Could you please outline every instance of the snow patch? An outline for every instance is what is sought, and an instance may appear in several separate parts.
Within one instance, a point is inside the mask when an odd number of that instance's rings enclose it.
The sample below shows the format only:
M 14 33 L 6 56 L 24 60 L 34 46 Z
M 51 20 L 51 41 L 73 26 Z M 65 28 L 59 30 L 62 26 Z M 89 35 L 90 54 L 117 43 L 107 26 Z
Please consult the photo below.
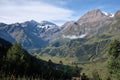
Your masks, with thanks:
M 105 14 L 105 15 L 110 17 L 114 17 L 114 14 L 111 14 L 103 11 L 102 13 Z
M 41 28 L 47 29 L 51 26 L 49 25 L 45 25 L 43 26 L 39 25 L 36 27 Z
M 114 17 L 114 14 L 110 15 L 112 16 L 108 16 L 110 17 Z
M 101 12 L 107 16 L 111 15 L 110 14 L 106 12 L 102 11 L 104 12 Z

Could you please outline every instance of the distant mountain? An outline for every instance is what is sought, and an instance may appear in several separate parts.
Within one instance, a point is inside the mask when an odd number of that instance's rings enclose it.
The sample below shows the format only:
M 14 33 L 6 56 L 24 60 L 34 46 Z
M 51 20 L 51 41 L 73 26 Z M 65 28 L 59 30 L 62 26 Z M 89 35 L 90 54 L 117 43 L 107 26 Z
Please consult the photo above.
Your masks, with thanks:
M 104 30 L 103 28 L 106 26 L 107 26 L 114 20 L 112 16 L 111 18 L 111 14 L 107 15 L 109 14 L 105 14 L 105 12 L 100 11 L 102 10 L 97 9 L 90 11 L 89 11 L 79 19 L 75 22 L 71 21 L 73 22 L 68 22 L 63 25 L 62 27 L 64 28 L 62 32 L 61 31 L 62 35 L 69 36 L 78 36 L 85 35 L 89 37 L 94 36 L 96 34 L 102 33 Z
M 53 23 L 48 21 L 43 21 L 39 22 L 33 21 L 35 20 L 28 21 L 21 23 L 10 24 L 0 23 L 0 37 L 13 43 L 16 42 L 21 43 L 23 47 L 29 51 L 30 52 L 35 52 L 41 49 L 41 51 L 42 53 L 43 51 L 42 50 L 46 49 L 44 48 L 43 47 L 54 44 L 55 42 L 55 49 L 56 51 L 58 48 L 56 45 L 63 46 L 67 43 L 73 39 L 84 39 L 86 40 L 82 43 L 86 43 L 87 44 L 93 42 L 94 45 L 94 42 L 97 42 L 97 38 L 101 40 L 105 40 L 114 38 L 118 38 L 120 33 L 120 15 L 120 11 L 117 11 L 114 15 L 112 14 L 107 13 L 102 11 L 98 9 L 96 9 L 94 10 L 89 11 L 86 13 L 76 21 L 69 21 L 64 24 L 61 26 L 57 26 L 57 25 Z M 64 51 L 65 47 L 64 46 L 62 52 L 63 51 Z M 51 53 L 53 53 L 54 49 L 52 52 L 50 49 Z M 58 52 L 54 54 L 57 55 Z M 73 40 L 73 44 L 74 44 L 74 40 Z M 58 50 L 58 51 L 62 51 L 60 50 L 62 49 Z M 61 53 L 62 55 L 63 53 L 61 52 Z M 70 52 L 69 48 L 68 49 Z M 66 46 L 68 46 L 67 44 Z M 79 43 L 79 40 L 78 41 Z M 57 44 L 56 43 L 57 41 Z M 67 54 L 67 51 L 66 52 Z
M 51 41 L 51 36 L 54 36 L 52 35 L 61 30 L 60 27 L 53 23 L 46 21 L 42 21 L 39 23 L 33 20 L 30 21 L 26 21 L 28 22 L 22 23 L 22 24 L 25 30 L 31 31 L 31 33 L 32 33 L 36 36 L 37 36 L 46 41 Z
M 111 42 L 112 40 L 116 39 L 120 39 L 120 11 L 117 11 L 114 16 L 108 13 L 102 12 L 101 10 L 97 9 L 95 10 L 89 11 L 79 19 L 76 22 L 72 21 L 67 22 L 63 25 L 62 26 L 62 30 L 59 32 L 58 36 L 62 35 L 61 36 L 61 38 L 55 42 L 54 42 L 48 46 L 47 46 L 41 50 L 40 54 L 48 54 L 52 56 L 66 57 L 75 58 L 77 57 L 78 60 L 83 61 L 88 61 L 97 56 L 102 54 L 106 52 L 107 48 Z
M 38 49 L 37 48 L 39 49 L 44 46 L 48 44 L 51 40 L 51 36 L 60 30 L 60 28 L 55 24 L 47 21 L 43 21 L 39 23 L 33 20 L 29 21 L 27 21 L 23 23 L 19 23 L 11 24 L 7 25 L 9 24 L 0 23 L 0 37 L 4 38 L 4 39 L 9 41 L 13 43 L 16 42 L 21 43 L 24 48 L 28 50 L 32 49 L 32 48 L 36 49 L 34 48 Z
M 56 38 L 51 38 L 54 37 L 55 34 L 62 30 L 61 27 L 60 27 L 53 23 L 47 21 L 44 21 L 40 22 L 41 23 L 37 26 L 41 29 L 40 36 L 40 37 L 44 39 L 45 40 L 51 41 L 50 42 L 54 40 Z
M 77 22 L 80 24 L 91 22 L 97 22 L 103 20 L 109 19 L 111 16 L 111 14 L 104 12 L 103 12 L 99 9 L 94 9 L 96 10 L 89 11 L 80 18 Z

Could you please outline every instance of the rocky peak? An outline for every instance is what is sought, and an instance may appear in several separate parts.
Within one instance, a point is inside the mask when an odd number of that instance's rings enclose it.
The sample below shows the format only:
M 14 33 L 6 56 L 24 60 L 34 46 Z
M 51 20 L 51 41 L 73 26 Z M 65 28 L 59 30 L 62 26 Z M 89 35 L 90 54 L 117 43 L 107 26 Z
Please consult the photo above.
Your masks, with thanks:
M 40 24 L 41 26 L 50 25 L 57 25 L 53 23 L 48 21 L 41 21 Z
M 65 28 L 63 27 L 68 27 L 73 24 L 74 24 L 74 21 L 69 21 L 65 23 L 60 27 Z
M 32 24 L 38 24 L 38 22 L 34 20 L 28 21 Z
M 99 9 L 94 9 L 96 10 L 89 11 L 78 20 L 77 22 L 80 23 L 93 22 L 99 21 L 103 19 L 105 19 L 109 17 L 109 15 L 107 15 Z
M 89 11 L 83 16 L 83 18 L 86 17 L 90 16 L 88 17 L 92 16 L 91 17 L 99 16 L 103 16 L 104 15 L 100 9 L 94 9 L 96 10 Z
M 50 29 L 57 28 L 59 27 L 55 24 L 51 22 L 47 21 L 41 21 L 37 26 L 38 28 L 47 30 Z
M 0 23 L 0 27 L 6 26 L 8 24 L 2 23 Z
M 120 19 L 120 10 L 119 10 L 115 13 L 115 17 L 116 19 Z
M 34 27 L 38 25 L 39 23 L 34 20 L 30 20 L 32 21 L 27 21 L 23 23 L 21 23 L 23 27 Z

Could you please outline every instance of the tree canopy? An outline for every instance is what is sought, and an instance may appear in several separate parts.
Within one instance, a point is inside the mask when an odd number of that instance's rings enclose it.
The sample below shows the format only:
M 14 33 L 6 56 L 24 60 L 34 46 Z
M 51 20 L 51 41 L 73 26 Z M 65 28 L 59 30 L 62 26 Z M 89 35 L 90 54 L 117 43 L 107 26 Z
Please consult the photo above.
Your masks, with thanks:
M 114 41 L 113 42 L 110 46 L 108 52 L 109 55 L 108 66 L 109 73 L 111 74 L 112 78 L 114 78 L 114 80 L 120 80 L 120 41 L 116 40 Z

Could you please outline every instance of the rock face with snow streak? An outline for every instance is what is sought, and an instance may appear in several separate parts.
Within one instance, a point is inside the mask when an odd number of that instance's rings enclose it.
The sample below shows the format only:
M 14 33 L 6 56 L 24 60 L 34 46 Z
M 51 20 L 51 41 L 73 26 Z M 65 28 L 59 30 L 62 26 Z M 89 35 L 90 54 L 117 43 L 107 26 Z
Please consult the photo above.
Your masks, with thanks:
M 52 39 L 53 35 L 54 35 L 61 30 L 61 28 L 55 24 L 47 21 L 44 21 L 40 22 L 40 24 L 36 27 L 38 27 L 42 30 L 39 31 L 41 31 L 39 35 L 42 39 L 49 41 L 51 41 L 53 38 Z

